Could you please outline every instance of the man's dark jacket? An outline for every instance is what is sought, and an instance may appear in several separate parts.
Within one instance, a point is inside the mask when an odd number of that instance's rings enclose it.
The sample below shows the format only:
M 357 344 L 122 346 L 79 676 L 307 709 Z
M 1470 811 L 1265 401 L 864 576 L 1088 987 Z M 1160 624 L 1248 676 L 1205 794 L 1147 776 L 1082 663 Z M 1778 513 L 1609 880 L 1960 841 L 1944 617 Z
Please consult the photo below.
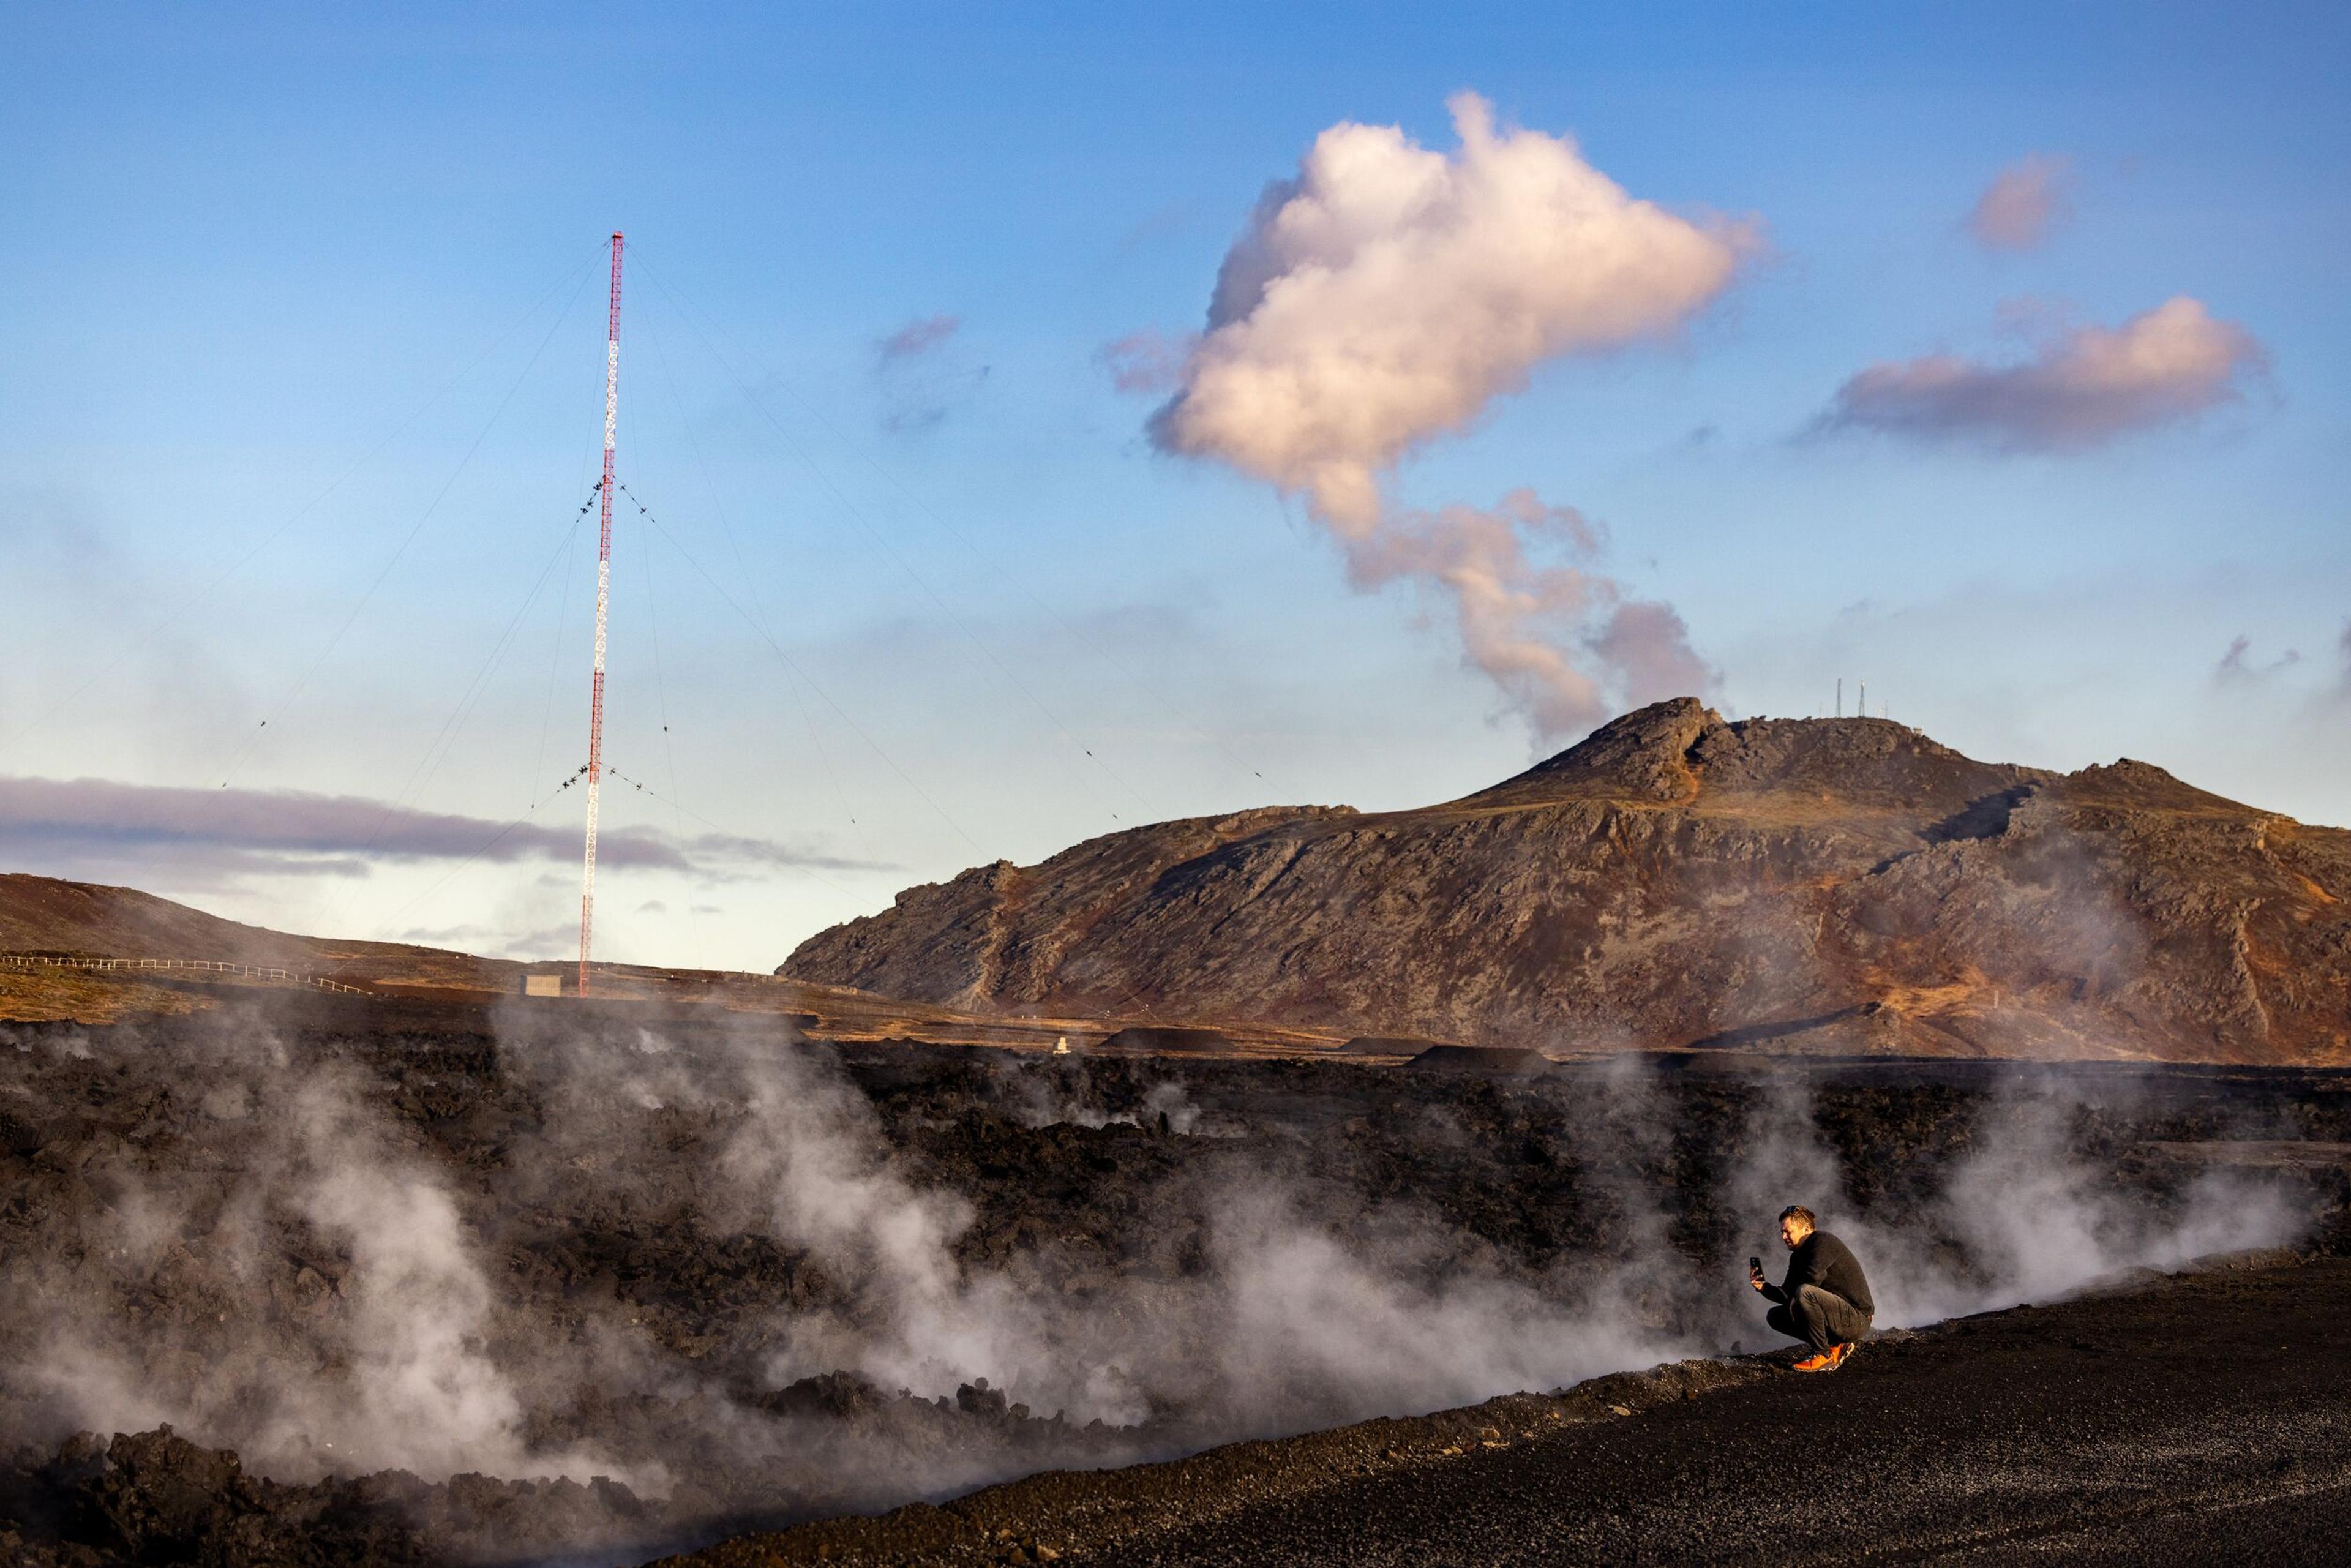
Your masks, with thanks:
M 1792 1250 L 1786 1278 L 1781 1286 L 1765 1285 L 1762 1294 L 1774 1302 L 1791 1302 L 1803 1284 L 1815 1285 L 1845 1300 L 1865 1315 L 1874 1316 L 1874 1301 L 1862 1269 L 1851 1250 L 1832 1233 L 1815 1228 Z

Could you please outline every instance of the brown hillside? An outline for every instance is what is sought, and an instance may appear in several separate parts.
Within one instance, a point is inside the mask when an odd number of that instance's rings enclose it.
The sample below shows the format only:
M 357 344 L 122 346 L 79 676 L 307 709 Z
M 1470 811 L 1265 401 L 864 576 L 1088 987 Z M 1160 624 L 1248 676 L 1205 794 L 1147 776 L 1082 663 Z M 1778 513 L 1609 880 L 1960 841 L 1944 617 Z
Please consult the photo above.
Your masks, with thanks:
M 17 873 L 0 873 L 0 954 L 104 958 L 208 960 L 288 968 L 360 987 L 369 997 L 313 998 L 314 1007 L 350 1023 L 392 1018 L 368 1010 L 379 1002 L 407 1000 L 475 1009 L 475 1023 L 491 1026 L 486 1006 L 516 992 L 524 970 L 559 976 L 569 994 L 574 969 L 568 960 L 525 964 L 424 946 L 289 935 L 222 919 L 137 890 Z M 706 1006 L 733 1011 L 794 1014 L 797 1028 L 815 1038 L 845 1042 L 914 1037 L 929 1041 L 1044 1051 L 1064 1040 L 1096 1048 L 1138 1019 L 1122 1016 L 983 1016 L 823 985 L 779 982 L 770 976 L 599 962 L 596 994 L 607 1003 Z M 91 1022 L 208 1006 L 228 977 L 0 966 L 0 1022 L 65 1019 Z M 1321 1033 L 1244 1025 L 1191 1040 L 1184 1030 L 1127 1030 L 1165 1038 L 1123 1040 L 1120 1047 L 1158 1053 L 1230 1052 L 1279 1055 L 1336 1049 L 1342 1041 Z
M 417 946 L 294 936 L 224 919 L 138 890 L 18 873 L 0 873 L 0 953 L 66 955 L 83 957 L 194 959 L 287 967 L 358 982 L 379 980 L 507 989 L 521 965 Z
M 902 894 L 893 910 L 824 931 L 798 948 L 778 973 L 959 1008 L 1094 1012 L 1149 1007 L 1157 1016 L 1561 1050 L 1748 1046 L 1813 1051 L 2339 1062 L 2351 1055 L 2351 832 L 2307 826 L 2197 790 L 2155 768 L 2129 760 L 2070 775 L 1973 761 L 1901 725 L 1875 719 L 1727 721 L 1690 698 L 1627 715 L 1570 750 L 1497 787 L 1438 807 L 1374 815 L 1331 808 L 1276 809 L 1146 827 L 1082 843 L 1031 868 L 1001 862 Z

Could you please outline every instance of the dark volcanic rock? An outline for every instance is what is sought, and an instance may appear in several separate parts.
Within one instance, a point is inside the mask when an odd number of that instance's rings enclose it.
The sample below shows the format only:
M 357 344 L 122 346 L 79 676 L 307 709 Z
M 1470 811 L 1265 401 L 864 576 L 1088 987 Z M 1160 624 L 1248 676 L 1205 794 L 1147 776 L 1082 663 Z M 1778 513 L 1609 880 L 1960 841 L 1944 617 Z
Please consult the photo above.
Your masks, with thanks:
M 1101 1049 L 1114 1051 L 1132 1051 L 1155 1054 L 1174 1053 L 1227 1053 L 1236 1050 L 1235 1042 L 1224 1032 L 1206 1029 L 1174 1027 L 1132 1027 L 1119 1030 L 1105 1040 Z
M 1413 1071 L 1462 1072 L 1503 1076 L 1526 1076 L 1548 1071 L 1552 1064 L 1539 1052 L 1526 1050 L 1449 1045 L 1437 1045 L 1420 1052 L 1406 1065 Z
M 0 1479 L 0 1560 L 26 1568 L 76 1568 L 97 1563 L 204 1563 L 225 1568 L 324 1568 L 329 1565 L 418 1565 L 446 1560 L 425 1547 L 406 1516 L 411 1495 L 424 1490 L 409 1477 L 288 1486 L 246 1475 L 236 1454 L 192 1443 L 165 1426 L 148 1433 L 114 1435 L 110 1444 L 85 1433 L 48 1452 L 22 1448 Z
M 948 1496 L 1004 1477 L 1164 1458 L 1221 1441 L 1568 1380 L 1474 1369 L 1431 1386 L 1425 1369 L 1496 1334 L 1581 1357 L 1585 1328 L 1706 1343 L 1784 1188 L 1756 1182 L 1800 1148 L 1795 1196 L 1836 1206 L 1840 1228 L 1904 1234 L 1960 1288 L 2000 1263 L 1953 1226 L 1955 1165 L 2023 1148 L 2126 1239 L 2181 1225 L 2226 1176 L 2232 1224 L 2273 1211 L 2331 1252 L 2351 1248 L 2351 1075 L 2335 1070 L 1779 1059 L 1706 1051 L 1567 1063 L 1537 1076 L 1400 1071 L 1354 1061 L 1028 1055 L 902 1042 L 821 1048 L 736 1018 L 515 1007 L 492 1028 L 478 1009 L 278 997 L 152 1025 L 0 1027 L 0 1564 L 284 1564 L 630 1561 L 731 1533 Z M 883 1323 L 908 1293 L 849 1253 L 778 1222 L 739 1160 L 810 1132 L 777 1108 L 812 1100 L 861 1135 L 820 1172 L 827 1188 L 887 1173 L 872 1234 L 954 1207 L 925 1258 L 955 1306 L 1050 1317 L 1054 1359 L 1005 1368 L 979 1346 L 920 1391 L 849 1337 L 780 1361 L 802 1329 Z M 514 1393 L 512 1421 L 434 1462 L 441 1428 L 402 1403 L 418 1327 L 455 1321 L 437 1370 Z M 444 1289 L 413 1298 L 419 1255 L 316 1206 L 324 1178 L 353 1192 L 405 1192 L 401 1226 L 434 1225 L 433 1256 L 465 1262 Z M 1330 1293 L 1235 1329 L 1249 1292 L 1333 1265 L 1374 1303 L 1369 1319 Z M 1543 1317 L 1599 1277 L 1638 1282 L 1587 1316 Z M 101 1375 L 60 1381 L 59 1343 L 94 1335 Z M 1262 1354 L 1265 1337 L 1297 1324 L 1343 1353 Z M 1096 1416 L 1069 1406 L 1096 1372 L 1117 1402 Z M 1872 1279 L 1890 1301 L 1905 1272 L 1872 1252 Z
M 2351 1264 L 2273 1262 L 2151 1281 L 2127 1292 L 1976 1317 L 1875 1343 L 1835 1377 L 1798 1377 L 1785 1354 L 1676 1364 L 1540 1396 L 1211 1451 L 1177 1463 L 1036 1477 L 948 1501 L 731 1541 L 654 1568 L 942 1567 L 976 1563 L 1056 1562 L 1069 1568 L 1490 1568 L 1494 1564 L 1840 1563 L 2335 1565 L 2351 1513 L 2351 1354 L 2341 1329 Z
M 1000 863 L 902 894 L 893 910 L 813 936 L 781 968 L 788 976 L 963 1007 L 1159 1014 L 1552 1050 L 1738 1046 L 1838 1054 L 2137 1056 L 2186 1061 L 2351 1061 L 2351 831 L 2307 826 L 2203 792 L 2132 760 L 2066 775 L 1971 760 L 1901 725 L 1877 719 L 1727 721 L 1688 698 L 1632 713 L 1520 777 L 1445 806 L 1375 815 L 1330 809 L 1270 810 L 1143 828 L 1080 844 L 1033 868 Z

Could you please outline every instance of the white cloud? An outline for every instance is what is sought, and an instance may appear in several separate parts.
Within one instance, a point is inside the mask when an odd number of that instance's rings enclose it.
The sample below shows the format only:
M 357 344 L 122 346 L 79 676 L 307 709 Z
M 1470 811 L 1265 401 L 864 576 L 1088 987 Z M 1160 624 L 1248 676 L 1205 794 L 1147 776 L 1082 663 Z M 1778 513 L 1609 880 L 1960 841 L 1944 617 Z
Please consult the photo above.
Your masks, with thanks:
M 1286 489 L 1306 492 L 1319 513 L 1344 530 L 1369 529 L 1379 517 L 1378 474 L 1421 442 L 1467 426 L 1493 397 L 1522 388 L 1535 365 L 1562 355 L 1615 348 L 1678 327 L 1728 286 L 1741 256 L 1744 231 L 1700 225 L 1631 196 L 1584 161 L 1572 140 L 1523 130 L 1497 131 L 1485 100 L 1464 93 L 1449 102 L 1462 145 L 1452 156 L 1418 147 L 1397 128 L 1341 123 L 1318 136 L 1295 179 L 1271 186 L 1219 271 L 1207 332 L 1186 365 L 1183 388 L 1154 422 L 1167 450 L 1218 457 Z
M 1535 366 L 1560 356 L 1606 351 L 1675 330 L 1723 291 L 1752 241 L 1747 228 L 1693 221 L 1633 197 L 1586 162 L 1570 139 L 1495 125 L 1489 103 L 1466 92 L 1449 102 L 1461 147 L 1450 155 L 1419 147 L 1397 128 L 1341 123 L 1320 135 L 1293 179 L 1270 186 L 1220 268 L 1206 331 L 1181 362 L 1177 392 L 1152 419 L 1153 438 L 1165 451 L 1216 458 L 1307 499 L 1313 515 L 1338 536 L 1360 585 L 1410 576 L 1454 593 L 1469 656 L 1525 706 L 1546 734 L 1589 725 L 1606 712 L 1605 688 L 1626 684 L 1604 651 L 1623 646 L 1646 670 L 1657 663 L 1624 641 L 1680 625 L 1670 611 L 1628 621 L 1621 637 L 1579 622 L 1579 612 L 1612 612 L 1621 593 L 1607 579 L 1533 565 L 1522 545 L 1567 511 L 1516 496 L 1491 513 L 1464 507 L 1397 513 L 1382 494 L 1386 472 L 1423 443 L 1467 428 L 1496 397 L 1522 389 Z M 1665 661 L 1703 670 L 1685 646 Z

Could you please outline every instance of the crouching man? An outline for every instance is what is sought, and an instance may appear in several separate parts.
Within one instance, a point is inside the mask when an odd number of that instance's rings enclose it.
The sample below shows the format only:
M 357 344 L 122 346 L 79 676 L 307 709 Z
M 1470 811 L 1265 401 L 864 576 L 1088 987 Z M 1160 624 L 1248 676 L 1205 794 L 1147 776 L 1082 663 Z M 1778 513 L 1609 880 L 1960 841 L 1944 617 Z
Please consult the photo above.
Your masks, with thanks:
M 1832 1233 L 1817 1229 L 1812 1211 L 1800 1206 L 1790 1206 L 1780 1216 L 1780 1236 L 1792 1255 L 1784 1281 L 1776 1287 L 1766 1282 L 1759 1260 L 1750 1265 L 1750 1286 L 1775 1304 L 1767 1313 L 1767 1324 L 1775 1331 L 1804 1342 L 1813 1353 L 1794 1364 L 1799 1372 L 1826 1372 L 1839 1367 L 1870 1330 L 1875 1307 L 1863 1270 L 1850 1249 Z

